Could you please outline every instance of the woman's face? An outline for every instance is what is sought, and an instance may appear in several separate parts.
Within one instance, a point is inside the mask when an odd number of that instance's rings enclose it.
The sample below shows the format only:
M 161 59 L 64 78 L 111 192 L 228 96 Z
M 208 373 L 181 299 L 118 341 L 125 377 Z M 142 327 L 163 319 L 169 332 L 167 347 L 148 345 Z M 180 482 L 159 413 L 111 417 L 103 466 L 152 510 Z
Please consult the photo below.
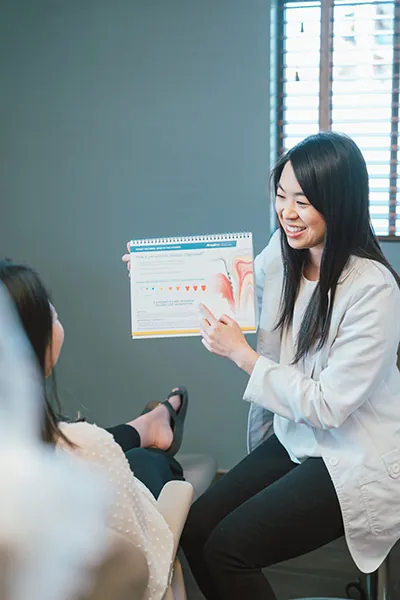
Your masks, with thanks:
M 305 249 L 323 249 L 326 227 L 325 221 L 322 215 L 313 207 L 305 196 L 297 180 L 290 162 L 288 162 L 283 169 L 277 186 L 275 207 L 277 215 L 286 235 L 289 245 L 293 248 L 298 250 Z
M 60 354 L 64 339 L 64 330 L 62 325 L 59 320 L 58 315 L 54 306 L 50 304 L 53 318 L 52 335 L 51 343 L 47 349 L 46 362 L 46 371 L 45 376 L 48 377 L 55 366 L 58 360 Z

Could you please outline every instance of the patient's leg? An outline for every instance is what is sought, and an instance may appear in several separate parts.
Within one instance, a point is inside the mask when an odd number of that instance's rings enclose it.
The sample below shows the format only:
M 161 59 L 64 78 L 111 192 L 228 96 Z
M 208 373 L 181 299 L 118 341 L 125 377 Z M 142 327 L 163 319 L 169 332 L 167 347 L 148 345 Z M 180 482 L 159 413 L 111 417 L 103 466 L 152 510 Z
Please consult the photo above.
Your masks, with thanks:
M 163 487 L 168 481 L 175 480 L 184 480 L 182 468 L 176 460 L 168 454 L 160 450 L 152 449 L 137 448 L 130 450 L 125 454 L 134 475 L 138 479 L 151 491 L 155 498 L 158 497 Z

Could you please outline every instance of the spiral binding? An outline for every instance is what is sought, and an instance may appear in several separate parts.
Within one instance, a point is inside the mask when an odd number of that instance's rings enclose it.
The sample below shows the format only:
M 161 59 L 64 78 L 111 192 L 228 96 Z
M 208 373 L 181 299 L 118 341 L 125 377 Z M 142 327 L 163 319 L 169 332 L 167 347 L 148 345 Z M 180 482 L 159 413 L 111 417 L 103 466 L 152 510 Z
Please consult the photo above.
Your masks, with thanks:
M 129 243 L 134 246 L 143 245 L 168 245 L 186 242 L 203 242 L 224 241 L 228 241 L 240 239 L 252 239 L 252 232 L 239 232 L 237 233 L 225 233 L 220 235 L 216 234 L 202 235 L 193 235 L 172 237 L 156 238 L 133 240 Z

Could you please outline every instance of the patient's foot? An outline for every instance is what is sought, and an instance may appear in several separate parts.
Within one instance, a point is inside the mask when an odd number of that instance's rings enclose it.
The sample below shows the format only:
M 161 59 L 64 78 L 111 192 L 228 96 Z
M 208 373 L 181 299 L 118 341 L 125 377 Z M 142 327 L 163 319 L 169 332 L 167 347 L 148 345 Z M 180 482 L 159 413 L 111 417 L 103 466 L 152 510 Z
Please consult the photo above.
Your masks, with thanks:
M 170 416 L 168 410 L 162 403 L 149 412 L 127 423 L 136 429 L 140 435 L 142 448 L 157 448 L 161 450 L 168 450 L 173 442 L 173 432 L 170 423 Z M 182 400 L 180 395 L 169 397 L 169 402 L 176 412 L 179 412 Z M 176 387 L 173 391 L 177 389 Z

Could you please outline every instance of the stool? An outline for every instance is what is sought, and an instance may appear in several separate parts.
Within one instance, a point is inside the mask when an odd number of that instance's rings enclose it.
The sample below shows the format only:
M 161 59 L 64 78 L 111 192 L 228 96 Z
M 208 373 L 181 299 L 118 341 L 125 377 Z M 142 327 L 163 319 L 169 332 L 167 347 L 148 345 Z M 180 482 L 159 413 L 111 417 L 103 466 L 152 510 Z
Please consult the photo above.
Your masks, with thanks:
M 388 600 L 390 592 L 389 591 L 389 570 L 390 552 L 388 556 L 384 561 L 377 571 L 370 575 L 368 579 L 369 585 L 367 589 L 367 597 L 375 597 L 379 600 Z
M 390 552 L 389 554 L 378 569 L 374 572 L 364 576 L 364 585 L 359 582 L 349 583 L 346 587 L 346 591 L 349 593 L 351 589 L 356 589 L 360 596 L 360 600 L 389 600 L 390 596 L 389 589 L 389 568 Z M 323 597 L 316 597 L 312 598 L 302 598 L 296 600 L 345 600 L 341 598 Z
M 364 589 L 361 587 L 366 600 L 389 600 L 390 595 L 389 588 L 389 570 L 390 552 L 379 568 L 374 572 L 364 576 Z
M 176 456 L 177 461 L 181 464 L 184 474 L 185 479 L 194 487 L 194 499 L 196 499 L 203 493 L 204 493 L 211 484 L 215 477 L 217 470 L 217 464 L 214 458 L 208 455 L 200 454 L 187 454 L 183 453 Z

